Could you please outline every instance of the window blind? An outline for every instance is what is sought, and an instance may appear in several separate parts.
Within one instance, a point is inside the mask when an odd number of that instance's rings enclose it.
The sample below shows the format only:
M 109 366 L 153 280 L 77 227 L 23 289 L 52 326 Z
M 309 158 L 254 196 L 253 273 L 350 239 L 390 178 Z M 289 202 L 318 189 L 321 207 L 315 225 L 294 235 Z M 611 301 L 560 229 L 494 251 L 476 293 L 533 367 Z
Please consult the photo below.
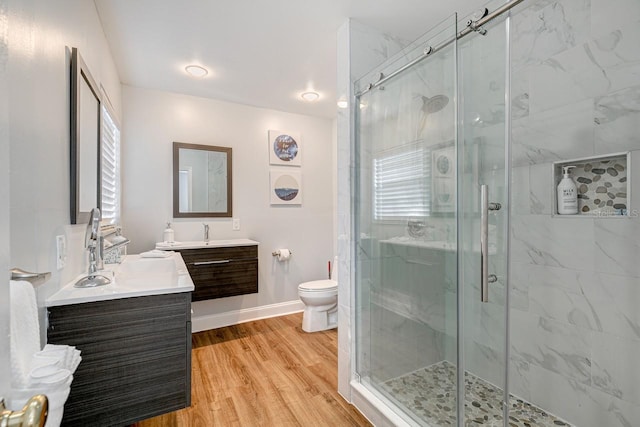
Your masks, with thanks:
M 401 220 L 412 218 L 429 216 L 431 208 L 431 150 L 421 146 L 412 146 L 412 147 L 385 153 L 375 158 L 373 163 L 374 183 L 374 219 L 379 221 L 392 220 Z
M 103 224 L 118 224 L 120 221 L 120 194 L 121 190 L 120 183 L 120 131 L 117 126 L 107 108 L 103 104 L 101 114 L 101 202 L 102 218 Z

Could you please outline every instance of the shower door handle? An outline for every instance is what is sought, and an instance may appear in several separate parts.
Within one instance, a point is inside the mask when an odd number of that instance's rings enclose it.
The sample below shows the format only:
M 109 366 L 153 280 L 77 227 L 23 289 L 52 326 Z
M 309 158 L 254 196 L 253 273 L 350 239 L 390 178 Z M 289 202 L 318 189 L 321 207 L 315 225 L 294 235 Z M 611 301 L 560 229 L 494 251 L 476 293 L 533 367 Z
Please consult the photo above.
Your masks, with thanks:
M 481 221 L 480 228 L 481 276 L 481 302 L 488 302 L 488 298 L 489 284 L 497 281 L 497 276 L 492 274 L 490 276 L 488 269 L 489 246 L 488 237 L 488 223 L 489 211 L 492 210 L 496 211 L 501 209 L 500 203 L 489 203 L 489 193 L 487 185 L 481 185 L 480 189 L 481 193 Z

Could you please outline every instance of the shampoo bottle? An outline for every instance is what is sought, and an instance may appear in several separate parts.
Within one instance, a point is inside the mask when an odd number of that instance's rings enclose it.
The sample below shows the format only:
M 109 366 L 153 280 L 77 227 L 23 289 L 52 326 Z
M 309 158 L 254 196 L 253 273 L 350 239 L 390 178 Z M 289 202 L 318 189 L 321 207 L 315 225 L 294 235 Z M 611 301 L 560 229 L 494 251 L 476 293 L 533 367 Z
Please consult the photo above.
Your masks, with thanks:
M 171 223 L 167 221 L 167 227 L 164 231 L 163 234 L 164 242 L 169 243 L 174 243 L 174 231 L 171 227 Z
M 557 188 L 557 198 L 558 214 L 578 214 L 577 187 L 570 175 L 570 169 L 576 166 L 563 166 L 563 178 L 560 182 Z

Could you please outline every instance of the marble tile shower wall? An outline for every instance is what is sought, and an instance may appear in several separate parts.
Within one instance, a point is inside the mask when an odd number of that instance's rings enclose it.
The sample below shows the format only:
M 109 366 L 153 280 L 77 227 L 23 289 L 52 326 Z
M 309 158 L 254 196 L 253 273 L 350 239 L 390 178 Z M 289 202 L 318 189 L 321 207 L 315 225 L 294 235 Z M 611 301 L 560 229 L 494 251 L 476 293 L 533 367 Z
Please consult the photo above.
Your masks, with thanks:
M 352 228 L 352 217 L 351 180 L 354 164 L 352 140 L 353 104 L 347 109 L 339 109 L 337 119 L 337 180 L 338 184 L 337 203 L 337 248 L 339 261 L 338 270 L 338 390 L 347 400 L 352 401 L 351 392 L 352 362 L 355 358 L 355 334 L 352 333 L 355 327 L 355 310 L 352 310 L 355 288 L 353 283 L 354 271 L 352 267 L 354 261 L 351 250 Z M 337 88 L 339 96 L 351 101 L 353 94 L 353 85 L 356 80 L 374 67 L 382 63 L 405 47 L 408 42 L 389 36 L 350 19 L 340 27 L 337 36 Z
M 511 391 L 581 427 L 634 426 L 640 423 L 640 313 L 640 261 L 640 218 L 632 213 L 631 218 L 552 218 L 554 190 L 551 178 L 553 161 L 627 151 L 636 159 L 640 144 L 640 2 L 636 0 L 543 0 L 534 3 L 513 17 L 512 40 L 512 68 L 513 206 L 511 263 L 513 296 L 511 309 Z M 632 186 L 640 187 L 639 163 L 634 163 L 631 170 Z

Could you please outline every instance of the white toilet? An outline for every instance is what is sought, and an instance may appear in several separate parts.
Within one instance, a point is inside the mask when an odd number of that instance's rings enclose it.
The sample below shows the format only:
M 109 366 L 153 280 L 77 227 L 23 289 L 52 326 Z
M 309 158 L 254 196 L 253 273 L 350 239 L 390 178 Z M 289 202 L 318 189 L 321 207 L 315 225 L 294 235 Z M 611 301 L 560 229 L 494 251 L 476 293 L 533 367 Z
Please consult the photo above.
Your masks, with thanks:
M 302 328 L 306 332 L 314 332 L 337 328 L 337 303 L 338 285 L 335 280 L 315 280 L 317 281 L 304 282 L 298 286 L 299 296 L 305 306 L 303 317 Z

